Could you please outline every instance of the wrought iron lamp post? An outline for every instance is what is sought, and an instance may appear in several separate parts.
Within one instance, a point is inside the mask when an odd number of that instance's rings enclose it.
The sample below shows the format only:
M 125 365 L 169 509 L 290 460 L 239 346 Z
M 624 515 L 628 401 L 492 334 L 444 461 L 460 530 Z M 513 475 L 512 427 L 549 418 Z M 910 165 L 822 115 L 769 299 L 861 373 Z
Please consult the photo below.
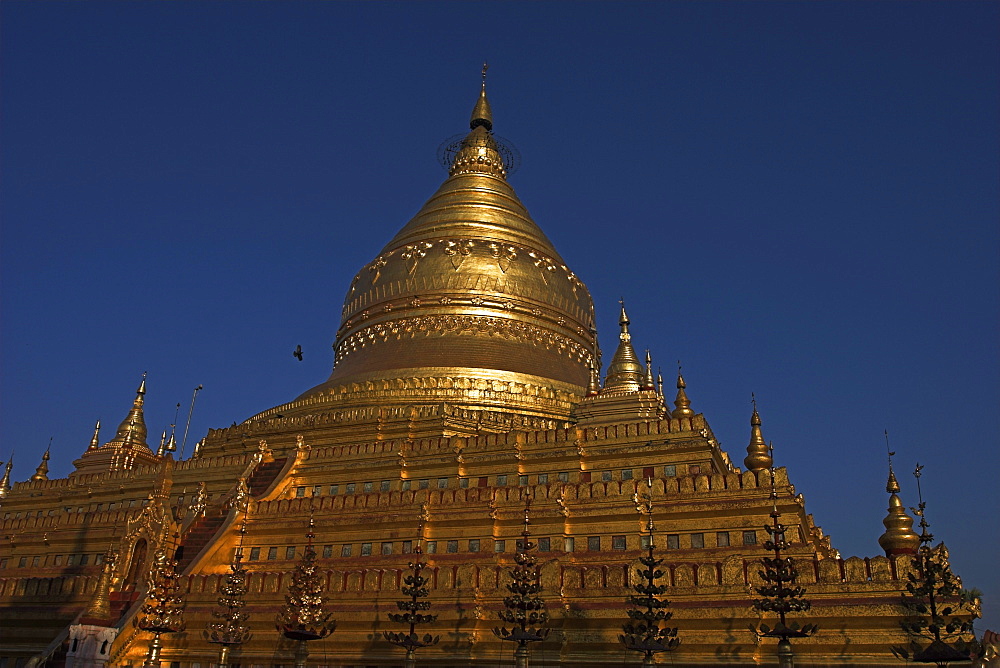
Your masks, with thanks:
M 677 627 L 660 627 L 661 623 L 669 621 L 672 617 L 673 613 L 667 609 L 670 602 L 662 597 L 668 588 L 655 582 L 665 573 L 657 567 L 664 561 L 654 557 L 654 523 L 652 515 L 653 510 L 651 493 L 652 487 L 652 479 L 648 478 L 647 483 L 650 493 L 640 500 L 638 493 L 635 498 L 638 512 L 646 512 L 647 520 L 646 528 L 648 535 L 647 554 L 638 559 L 644 568 L 636 570 L 640 581 L 632 587 L 637 593 L 630 595 L 628 601 L 635 607 L 626 611 L 631 621 L 622 626 L 624 633 L 618 637 L 627 649 L 643 653 L 643 667 L 655 666 L 654 653 L 672 651 L 678 647 Z
M 504 598 L 505 609 L 498 612 L 499 619 L 512 624 L 512 628 L 500 627 L 493 629 L 493 633 L 502 640 L 518 643 L 515 652 L 515 667 L 520 668 L 528 668 L 529 652 L 528 643 L 542 641 L 548 637 L 550 630 L 544 626 L 548 621 L 548 614 L 545 610 L 545 602 L 538 595 L 542 590 L 535 556 L 530 552 L 536 546 L 530 539 L 529 522 L 530 496 L 526 500 L 524 515 L 524 527 L 518 551 L 515 556 L 515 567 L 508 571 L 512 581 L 505 586 L 511 594 Z
M 276 628 L 287 638 L 297 642 L 295 653 L 295 668 L 304 668 L 308 655 L 308 642 L 325 638 L 336 629 L 336 623 L 324 607 L 323 584 L 316 565 L 316 554 L 313 544 L 314 534 L 314 518 L 310 516 L 306 545 L 301 558 L 292 574 L 291 579 L 285 599 L 286 603 L 276 617 Z

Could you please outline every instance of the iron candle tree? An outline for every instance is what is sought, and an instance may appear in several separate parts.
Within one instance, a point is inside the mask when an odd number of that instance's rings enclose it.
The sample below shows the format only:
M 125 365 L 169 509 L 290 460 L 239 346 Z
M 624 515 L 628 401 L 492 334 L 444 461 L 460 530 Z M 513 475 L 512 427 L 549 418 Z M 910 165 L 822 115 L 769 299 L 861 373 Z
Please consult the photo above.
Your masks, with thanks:
M 205 636 L 208 642 L 220 645 L 219 668 L 227 668 L 229 663 L 229 655 L 231 648 L 244 644 L 252 638 L 252 633 L 246 623 L 249 619 L 249 614 L 243 610 L 246 604 L 245 597 L 248 591 L 247 582 L 248 571 L 242 563 L 243 553 L 243 540 L 246 530 L 245 517 L 240 532 L 240 542 L 235 554 L 233 562 L 220 590 L 221 594 L 218 599 L 218 609 L 211 614 L 219 621 L 209 623 Z
M 773 552 L 774 556 L 762 558 L 763 570 L 759 572 L 765 584 L 754 589 L 762 598 L 753 601 L 753 608 L 761 612 L 772 612 L 778 614 L 778 623 L 772 628 L 762 623 L 757 627 L 751 626 L 751 630 L 759 637 L 778 638 L 777 652 L 779 668 L 794 668 L 794 656 L 789 639 L 811 637 L 819 628 L 814 624 L 805 624 L 801 626 L 795 622 L 787 622 L 786 615 L 791 612 L 803 612 L 810 609 L 811 603 L 803 597 L 805 589 L 795 584 L 798 574 L 793 558 L 781 555 L 790 546 L 785 537 L 786 526 L 780 522 L 780 514 L 777 508 L 777 494 L 775 484 L 775 470 L 773 464 L 773 448 L 768 446 L 772 456 L 771 475 L 772 523 L 763 527 L 770 537 L 763 545 L 765 549 Z
M 674 614 L 667 609 L 671 603 L 664 597 L 667 587 L 656 583 L 665 573 L 657 567 L 664 561 L 654 557 L 654 524 L 652 514 L 652 478 L 646 480 L 650 493 L 642 501 L 636 494 L 637 510 L 647 514 L 648 552 L 638 560 L 644 568 L 637 569 L 638 583 L 632 586 L 636 593 L 629 596 L 628 602 L 635 607 L 626 611 L 631 621 L 622 626 L 624 633 L 618 637 L 627 649 L 644 653 L 642 666 L 653 666 L 655 653 L 675 650 L 679 644 L 676 627 L 661 627 L 662 623 L 669 621 Z
M 156 551 L 150 578 L 150 584 L 147 599 L 134 623 L 137 628 L 154 634 L 143 668 L 159 668 L 160 663 L 161 641 L 161 634 L 183 632 L 186 627 L 183 616 L 185 601 L 179 590 L 178 574 L 176 570 L 178 553 L 169 558 L 165 546 Z
M 415 551 L 415 559 L 408 564 L 411 573 L 405 577 L 401 589 L 402 593 L 410 598 L 395 602 L 400 612 L 387 614 L 391 621 L 409 626 L 409 633 L 384 631 L 383 635 L 387 641 L 404 649 L 406 653 L 404 668 L 412 668 L 416 665 L 415 652 L 419 648 L 433 646 L 439 641 L 439 637 L 426 634 L 421 638 L 416 632 L 416 626 L 434 622 L 438 616 L 422 613 L 430 608 L 430 602 L 422 599 L 428 597 L 429 591 L 427 584 L 429 579 L 420 573 L 428 564 L 422 560 L 423 521 L 418 527 L 418 539 Z
M 314 532 L 314 519 L 310 516 L 307 540 L 301 559 L 292 573 L 285 604 L 276 617 L 276 628 L 287 638 L 297 642 L 295 653 L 296 668 L 304 668 L 308 654 L 308 642 L 324 638 L 335 630 L 336 623 L 325 609 L 323 596 L 324 586 L 316 564 L 316 554 L 313 546 Z
M 522 537 L 515 558 L 515 566 L 508 571 L 512 581 L 505 586 L 511 594 L 503 599 L 505 609 L 498 612 L 499 618 L 513 626 L 509 629 L 505 626 L 492 629 L 493 633 L 502 640 L 518 643 L 515 653 L 515 665 L 519 668 L 527 668 L 529 655 L 528 644 L 546 639 L 551 630 L 544 626 L 548 621 L 548 616 L 543 599 L 538 595 L 542 590 L 536 558 L 530 551 L 536 547 L 530 540 L 529 521 L 530 496 L 526 500 Z
M 947 550 L 943 544 L 932 548 L 933 535 L 928 531 L 929 525 L 925 517 L 925 505 L 920 487 L 921 465 L 917 464 L 914 475 L 917 481 L 918 507 L 912 511 L 920 518 L 920 545 L 911 562 L 914 571 L 907 573 L 906 593 L 901 602 L 911 616 L 901 622 L 902 629 L 913 639 L 908 647 L 892 647 L 893 654 L 902 659 L 945 666 L 950 662 L 969 661 L 971 650 L 976 650 L 975 641 L 969 642 L 965 639 L 973 630 L 973 618 L 978 616 L 978 598 L 965 599 L 962 594 L 961 581 L 951 572 Z M 919 639 L 931 641 L 926 647 L 921 647 Z M 965 613 L 963 617 L 954 616 L 956 612 Z M 970 602 L 972 609 L 965 609 Z

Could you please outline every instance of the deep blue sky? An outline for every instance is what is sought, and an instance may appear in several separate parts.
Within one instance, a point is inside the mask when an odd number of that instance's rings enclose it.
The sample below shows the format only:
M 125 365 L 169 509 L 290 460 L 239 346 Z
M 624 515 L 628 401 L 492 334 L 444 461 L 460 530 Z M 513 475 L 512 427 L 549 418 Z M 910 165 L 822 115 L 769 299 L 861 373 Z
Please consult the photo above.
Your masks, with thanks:
M 524 203 L 595 297 L 603 347 L 614 349 L 618 296 L 627 300 L 637 347 L 649 347 L 668 378 L 682 358 L 691 398 L 736 461 L 744 458 L 752 390 L 777 457 L 842 556 L 876 554 L 886 505 L 884 428 L 890 432 L 905 504 L 916 505 L 913 463 L 925 464 L 923 485 L 932 531 L 950 545 L 956 571 L 994 606 L 981 628 L 1000 629 L 998 454 L 1000 427 L 998 157 L 999 3 L 458 3 L 436 4 L 312 3 L 4 2 L 0 6 L 2 233 L 2 460 L 15 451 L 15 479 L 26 480 L 53 436 L 52 476 L 65 476 L 102 418 L 105 440 L 125 415 L 142 371 L 148 370 L 147 420 L 153 440 L 202 383 L 190 440 L 287 400 L 327 378 L 342 299 L 351 278 L 411 216 L 446 176 L 434 157 L 439 142 L 465 129 L 486 58 L 496 131 L 519 147 L 524 165 L 511 179 Z M 290 356 L 296 343 L 306 350 L 303 364 Z

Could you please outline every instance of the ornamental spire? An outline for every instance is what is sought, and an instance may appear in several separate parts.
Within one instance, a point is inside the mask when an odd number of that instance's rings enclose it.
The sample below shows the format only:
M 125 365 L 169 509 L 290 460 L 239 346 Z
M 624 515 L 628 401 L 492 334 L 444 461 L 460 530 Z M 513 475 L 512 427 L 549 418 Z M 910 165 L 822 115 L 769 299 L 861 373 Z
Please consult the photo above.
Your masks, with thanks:
M 89 623 L 97 625 L 106 625 L 110 626 L 113 622 L 110 602 L 111 588 L 114 568 L 116 564 L 118 554 L 110 543 L 103 557 L 103 568 L 91 599 L 81 618 L 81 623 Z
M 655 388 L 655 383 L 652 370 L 652 366 L 651 355 L 649 349 L 646 349 L 645 354 L 645 385 L 644 389 L 651 390 Z
M 588 363 L 589 377 L 587 395 L 592 397 L 600 393 L 600 383 L 599 374 L 597 369 L 593 362 Z
M 920 538 L 912 529 L 914 520 L 907 513 L 898 495 L 900 488 L 892 467 L 892 457 L 895 453 L 889 449 L 888 435 L 886 429 L 885 434 L 888 457 L 888 478 L 885 491 L 890 494 L 888 512 L 883 521 L 886 530 L 878 539 L 879 544 L 885 552 L 888 558 L 899 554 L 915 554 L 920 543 Z
M 621 308 L 619 323 L 620 327 L 619 345 L 609 365 L 603 389 L 632 392 L 640 390 L 645 382 L 646 371 L 639 359 L 631 342 L 631 336 L 629 329 L 630 322 L 622 297 L 619 301 Z
M 4 498 L 11 489 L 10 481 L 13 458 L 13 451 L 10 457 L 6 463 L 3 476 L 0 480 L 0 498 Z
M 94 450 L 98 449 L 100 445 L 99 436 L 101 424 L 100 420 L 97 420 L 92 438 L 88 447 L 88 450 Z
M 486 92 L 486 80 L 488 67 L 488 63 L 484 62 L 482 70 L 482 85 L 480 95 L 473 110 L 470 121 L 470 130 L 482 126 L 488 131 L 492 130 L 492 114 L 491 109 Z
M 48 480 L 47 474 L 48 472 L 48 463 L 50 456 L 50 451 L 52 439 L 51 437 L 50 440 L 49 445 L 43 455 L 40 463 L 36 470 L 35 474 L 31 475 L 30 481 L 44 481 Z
M 685 392 L 686 384 L 682 375 L 680 360 L 678 360 L 677 394 L 675 400 L 675 408 L 671 415 L 673 418 L 689 417 L 695 414 L 690 407 L 691 403 Z
M 473 173 L 478 174 L 487 174 L 504 180 L 511 169 L 515 168 L 518 161 L 516 149 L 492 134 L 493 121 L 491 108 L 486 93 L 485 78 L 488 65 L 484 64 L 482 88 L 470 119 L 470 131 L 461 141 L 454 141 L 442 147 L 441 158 L 448 168 L 450 176 Z
M 747 455 L 744 460 L 744 464 L 748 471 L 759 471 L 771 468 L 773 461 L 768 446 L 763 438 L 761 428 L 761 420 L 757 410 L 755 395 L 751 394 L 752 399 L 753 411 L 751 419 L 751 436 L 749 444 L 747 447 Z
M 131 409 L 128 414 L 118 427 L 115 437 L 103 446 L 141 446 L 149 449 L 146 442 L 147 432 L 143 410 L 144 398 L 146 391 L 146 373 L 144 372 Z

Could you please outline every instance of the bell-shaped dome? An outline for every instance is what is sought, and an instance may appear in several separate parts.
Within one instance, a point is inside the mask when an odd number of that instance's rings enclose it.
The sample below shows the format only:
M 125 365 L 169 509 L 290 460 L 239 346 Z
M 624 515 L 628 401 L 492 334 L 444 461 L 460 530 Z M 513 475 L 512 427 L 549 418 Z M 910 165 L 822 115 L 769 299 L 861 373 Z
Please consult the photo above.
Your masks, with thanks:
M 568 418 L 572 406 L 585 392 L 596 346 L 593 305 L 588 289 L 567 266 L 509 185 L 503 156 L 491 132 L 492 118 L 484 87 L 474 110 L 470 131 L 454 153 L 447 180 L 374 259 L 357 273 L 348 290 L 335 343 L 335 364 L 329 379 L 280 409 L 283 415 L 314 411 L 329 400 L 343 406 L 418 404 L 447 402 L 465 407 L 510 410 L 548 417 Z

